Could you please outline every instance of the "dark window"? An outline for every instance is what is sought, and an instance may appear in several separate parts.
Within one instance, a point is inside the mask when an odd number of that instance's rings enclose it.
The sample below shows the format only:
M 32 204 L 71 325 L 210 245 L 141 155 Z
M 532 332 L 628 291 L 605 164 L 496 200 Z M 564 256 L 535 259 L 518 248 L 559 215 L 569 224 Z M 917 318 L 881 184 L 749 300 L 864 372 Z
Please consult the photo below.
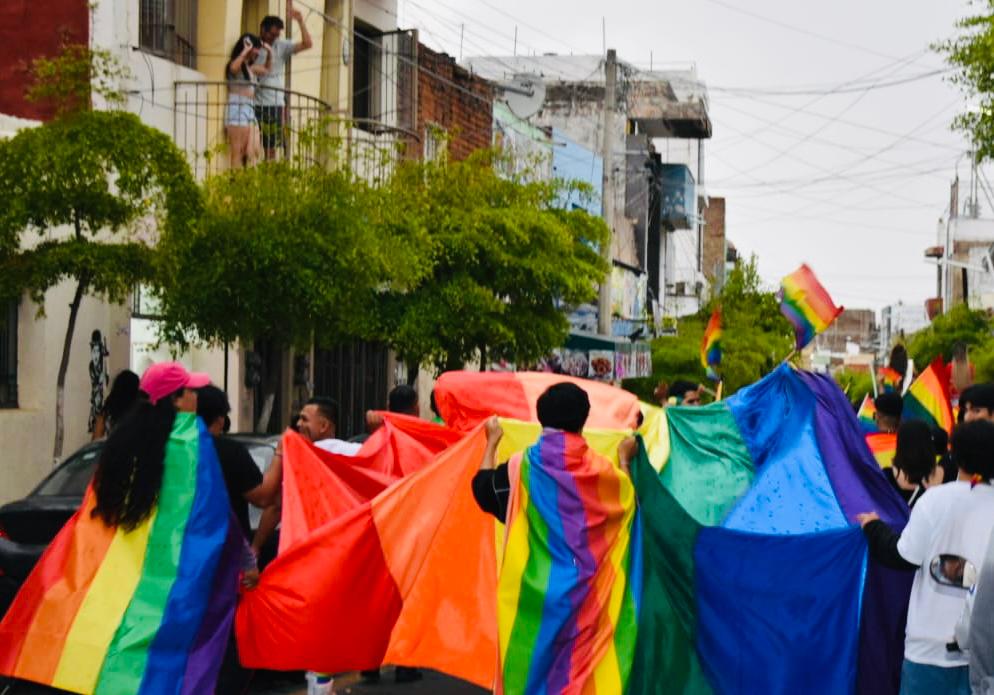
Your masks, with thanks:
M 325 348 L 314 347 L 314 395 L 330 397 L 339 403 L 341 422 L 337 423 L 336 437 L 347 439 L 366 432 L 365 415 L 367 410 L 385 409 L 388 389 L 388 350 L 383 344 L 358 341 Z
M 18 305 L 16 301 L 0 302 L 0 408 L 17 408 L 17 339 Z
M 354 36 L 353 85 L 353 119 L 375 119 L 379 117 L 377 100 L 379 91 L 378 86 L 378 77 L 381 71 L 381 34 L 371 27 L 356 20 Z M 369 130 L 370 124 L 360 120 L 357 127 Z
M 197 0 L 140 0 L 139 42 L 142 49 L 190 68 L 196 68 L 196 28 Z

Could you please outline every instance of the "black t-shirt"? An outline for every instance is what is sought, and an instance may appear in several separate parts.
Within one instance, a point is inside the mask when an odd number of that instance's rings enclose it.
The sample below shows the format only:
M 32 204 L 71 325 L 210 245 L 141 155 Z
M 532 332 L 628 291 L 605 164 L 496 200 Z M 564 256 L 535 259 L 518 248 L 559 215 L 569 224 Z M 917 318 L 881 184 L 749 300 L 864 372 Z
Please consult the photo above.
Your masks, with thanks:
M 476 473 L 472 481 L 472 490 L 476 501 L 481 510 L 496 517 L 501 523 L 505 523 L 510 492 L 508 465 L 503 462 L 494 469 L 482 470 Z
M 263 475 L 244 445 L 237 441 L 221 436 L 214 439 L 217 453 L 232 509 L 247 539 L 251 540 L 252 533 L 248 513 L 248 504 L 244 497 L 245 493 L 255 488 L 263 482 Z

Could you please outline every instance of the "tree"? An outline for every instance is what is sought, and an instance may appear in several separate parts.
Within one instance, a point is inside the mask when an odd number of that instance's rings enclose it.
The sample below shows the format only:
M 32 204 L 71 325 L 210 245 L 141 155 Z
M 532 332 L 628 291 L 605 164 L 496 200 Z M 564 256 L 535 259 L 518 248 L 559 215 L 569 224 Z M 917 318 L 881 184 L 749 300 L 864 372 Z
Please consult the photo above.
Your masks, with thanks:
M 983 8 L 980 12 L 958 22 L 959 35 L 952 39 L 937 44 L 934 48 L 944 55 L 955 71 L 952 81 L 961 87 L 970 101 L 976 104 L 972 110 L 957 117 L 953 126 L 965 132 L 972 142 L 977 161 L 989 160 L 994 154 L 994 0 L 981 0 L 978 4 Z
M 200 197 L 184 157 L 165 134 L 143 125 L 137 117 L 129 113 L 76 110 L 36 128 L 24 129 L 0 147 L 0 190 L 5 191 L 5 204 L 0 207 L 0 296 L 11 298 L 28 291 L 43 310 L 46 291 L 68 278 L 76 281 L 57 378 L 55 459 L 62 455 L 64 432 L 64 388 L 76 318 L 82 297 L 87 294 L 122 303 L 136 284 L 149 278 L 152 270 L 150 227 L 165 232 L 187 227 L 200 215 Z
M 565 210 L 560 205 L 563 184 L 535 181 L 498 174 L 499 154 L 483 150 L 460 162 L 406 162 L 382 191 L 388 200 L 389 224 L 410 228 L 415 235 L 427 234 L 432 262 L 431 272 L 410 291 L 381 292 L 377 300 L 378 333 L 408 365 L 428 364 L 440 371 L 462 368 L 465 363 L 479 358 L 482 367 L 494 359 L 524 364 L 537 360 L 565 342 L 569 327 L 566 315 L 569 307 L 593 300 L 607 269 L 596 248 L 608 239 L 605 223 L 581 210 Z
M 789 353 L 793 344 L 793 329 L 780 312 L 775 292 L 763 288 L 756 260 L 754 256 L 748 261 L 739 261 L 729 274 L 721 293 L 705 305 L 699 313 L 678 320 L 677 336 L 663 336 L 653 341 L 653 379 L 670 383 L 678 379 L 702 381 L 706 373 L 700 362 L 700 346 L 709 316 L 715 307 L 720 306 L 722 315 L 722 362 L 720 370 L 724 385 L 724 394 L 730 394 L 742 387 L 755 382 L 776 367 Z
M 909 355 L 919 370 L 924 369 L 931 361 L 940 356 L 947 362 L 952 358 L 953 346 L 960 341 L 975 351 L 984 352 L 991 340 L 992 330 L 991 320 L 987 312 L 970 309 L 966 304 L 958 304 L 940 316 L 936 317 L 928 327 L 914 334 L 907 343 Z

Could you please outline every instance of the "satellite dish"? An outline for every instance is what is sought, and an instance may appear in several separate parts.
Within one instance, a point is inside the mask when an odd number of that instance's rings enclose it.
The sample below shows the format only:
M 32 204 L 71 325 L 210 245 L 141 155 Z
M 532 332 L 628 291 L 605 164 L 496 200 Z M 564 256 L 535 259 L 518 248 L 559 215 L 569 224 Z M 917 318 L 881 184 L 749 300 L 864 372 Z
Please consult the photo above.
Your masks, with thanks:
M 544 102 L 546 89 L 544 83 L 539 76 L 531 74 L 519 74 L 514 76 L 512 82 L 499 85 L 503 91 L 503 99 L 513 114 L 522 120 L 526 120 L 537 113 L 541 108 Z

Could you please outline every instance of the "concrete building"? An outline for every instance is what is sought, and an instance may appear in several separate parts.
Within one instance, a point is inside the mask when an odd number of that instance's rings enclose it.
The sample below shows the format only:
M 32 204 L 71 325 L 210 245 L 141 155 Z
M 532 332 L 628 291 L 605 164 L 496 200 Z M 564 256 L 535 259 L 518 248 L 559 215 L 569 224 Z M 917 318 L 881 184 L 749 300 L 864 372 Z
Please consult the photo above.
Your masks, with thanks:
M 57 55 L 63 40 L 109 51 L 128 69 L 126 109 L 174 138 L 199 179 L 224 168 L 223 108 L 225 103 L 224 66 L 235 40 L 245 31 L 257 33 L 262 16 L 286 12 L 280 0 L 50 0 L 42 4 L 9 0 L 0 4 L 0 135 L 7 137 L 53 116 L 48 109 L 23 99 L 28 80 L 27 66 L 34 57 Z M 394 160 L 383 155 L 417 147 L 420 139 L 415 131 L 418 62 L 416 34 L 397 27 L 397 0 L 350 0 L 346 2 L 298 2 L 315 45 L 294 57 L 286 76 L 287 142 L 283 155 L 307 155 L 304 130 L 324 124 L 345 141 L 343 164 L 372 180 L 385 174 Z M 278 430 L 285 426 L 294 403 L 315 388 L 352 406 L 343 413 L 343 432 L 356 431 L 364 408 L 383 405 L 391 375 L 387 351 L 380 346 L 346 344 L 297 355 L 268 345 L 231 346 L 229 350 L 195 350 L 180 357 L 189 367 L 209 372 L 216 383 L 227 385 L 234 409 L 232 417 L 235 430 L 252 430 L 261 413 L 271 411 L 267 429 Z M 0 503 L 26 494 L 51 467 L 54 434 L 55 384 L 73 285 L 65 282 L 46 293 L 44 317 L 29 297 L 0 309 L 0 443 L 9 453 L 0 469 Z M 83 299 L 74 336 L 67 379 L 65 454 L 88 441 L 90 341 L 97 330 L 107 346 L 106 369 L 110 376 L 127 367 L 140 372 L 146 364 L 169 354 L 152 348 L 156 307 L 139 290 L 129 306 L 110 305 L 88 296 Z M 259 385 L 266 370 L 277 385 L 273 398 L 264 398 Z M 480 124 L 491 128 L 489 111 Z
M 455 160 L 465 159 L 474 151 L 490 147 L 493 139 L 493 86 L 487 81 L 456 64 L 453 58 L 443 53 L 438 53 L 419 43 L 418 48 L 418 79 L 416 132 L 421 136 L 422 157 L 427 160 L 435 159 L 444 150 Z
M 880 355 L 887 355 L 894 345 L 928 326 L 929 322 L 924 306 L 915 306 L 900 302 L 885 307 L 881 310 L 880 329 Z
M 730 247 L 726 239 L 725 214 L 725 199 L 717 197 L 701 198 L 699 213 L 703 219 L 702 260 L 702 271 L 714 294 L 719 292 L 724 284 L 728 262 L 729 250 L 734 250 L 734 246 Z

